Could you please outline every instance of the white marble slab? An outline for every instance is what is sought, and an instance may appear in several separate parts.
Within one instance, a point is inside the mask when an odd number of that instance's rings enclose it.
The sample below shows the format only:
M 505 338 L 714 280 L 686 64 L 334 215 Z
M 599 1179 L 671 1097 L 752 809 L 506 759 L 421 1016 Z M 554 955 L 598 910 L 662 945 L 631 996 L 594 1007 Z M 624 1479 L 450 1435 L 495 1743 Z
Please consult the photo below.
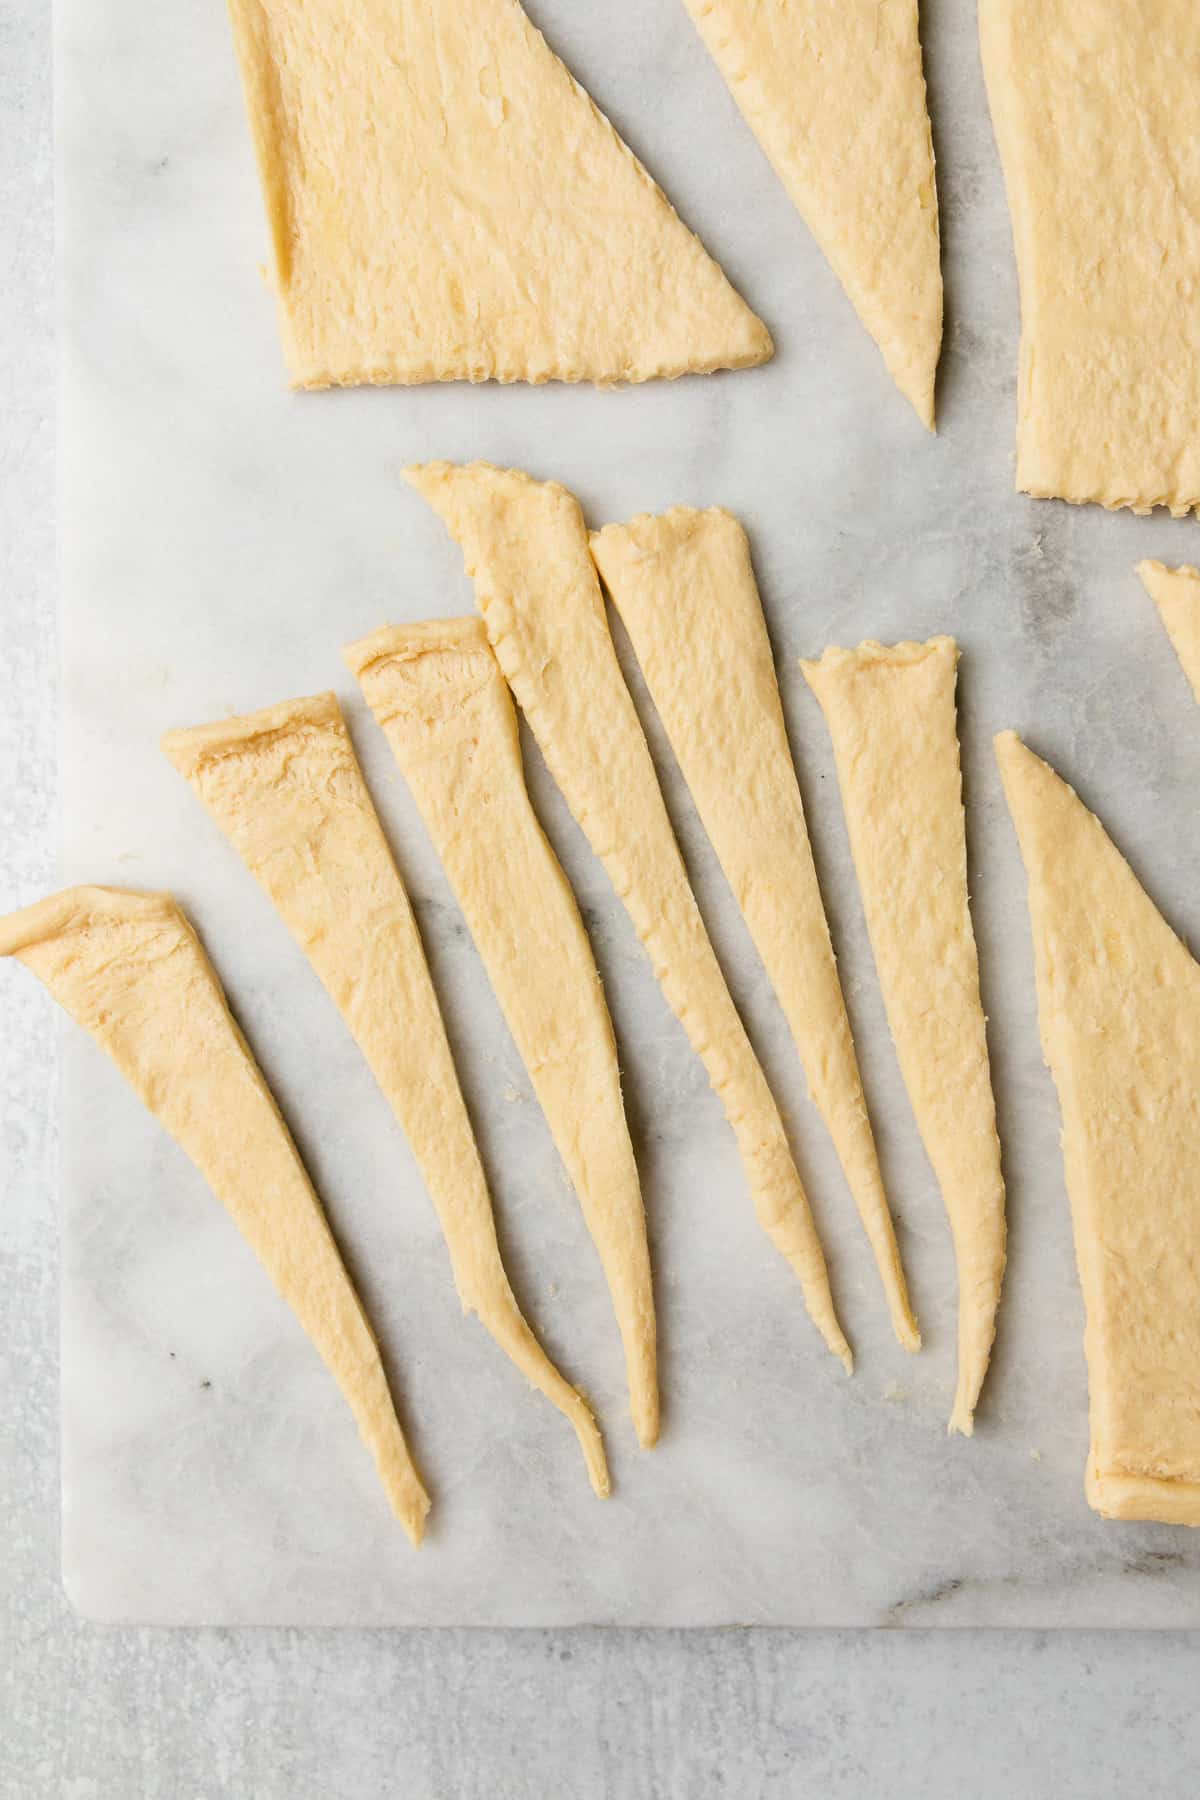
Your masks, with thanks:
M 1194 526 L 1028 502 L 1011 493 L 1016 301 L 1008 228 L 968 9 L 940 0 L 923 8 L 938 147 L 949 311 L 937 440 L 925 439 L 753 143 L 677 0 L 537 1 L 532 11 L 777 335 L 778 358 L 761 371 L 622 392 L 459 388 L 301 396 L 286 393 L 270 302 L 255 271 L 266 239 L 223 10 L 196 0 L 63 0 L 59 65 L 64 266 L 64 877 L 175 889 L 195 917 L 306 1155 L 374 1317 L 436 1506 L 427 1547 L 415 1556 L 392 1521 L 337 1393 L 216 1202 L 91 1045 L 69 1032 L 64 1047 L 64 1574 L 73 1601 L 93 1617 L 162 1623 L 1200 1624 L 1200 1533 L 1100 1523 L 1084 1506 L 1085 1376 L 1055 1100 L 1038 1052 L 1022 874 L 988 747 L 994 729 L 1018 726 L 1094 803 L 1178 927 L 1194 923 L 1200 843 L 1193 829 L 1200 746 L 1193 702 L 1130 566 L 1138 556 L 1195 557 Z M 791 1124 L 859 1361 L 851 1383 L 819 1349 L 792 1278 L 756 1228 L 727 1129 L 618 905 L 531 749 L 530 783 L 586 910 L 616 1019 L 657 1260 L 667 1418 L 660 1449 L 638 1454 L 626 1419 L 619 1348 L 596 1263 L 527 1082 L 415 814 L 339 660 L 339 646 L 385 620 L 465 611 L 472 602 L 456 551 L 396 474 L 407 459 L 484 456 L 566 480 L 598 522 L 681 501 L 730 505 L 749 526 L 874 1114 L 927 1348 L 911 1360 L 893 1344 L 866 1247 L 765 980 L 635 681 L 701 902 Z M 599 1405 L 615 1475 L 613 1500 L 593 1501 L 569 1429 L 458 1311 L 434 1220 L 405 1146 L 331 1006 L 259 892 L 155 748 L 161 730 L 334 685 L 340 691 L 420 915 L 491 1174 L 516 1287 L 547 1344 Z M 975 898 L 1011 1203 L 1011 1259 L 994 1369 L 974 1442 L 948 1441 L 956 1293 L 946 1224 L 894 1065 L 849 864 L 828 742 L 795 663 L 830 642 L 943 631 L 962 640 L 962 722 Z

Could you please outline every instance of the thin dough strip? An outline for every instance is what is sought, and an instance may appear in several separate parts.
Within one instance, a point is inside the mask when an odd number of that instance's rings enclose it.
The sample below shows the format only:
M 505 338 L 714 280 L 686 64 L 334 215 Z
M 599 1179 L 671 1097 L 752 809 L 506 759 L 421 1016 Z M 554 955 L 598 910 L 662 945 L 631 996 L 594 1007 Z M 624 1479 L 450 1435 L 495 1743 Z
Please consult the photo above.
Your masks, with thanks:
M 407 479 L 439 514 L 460 545 L 496 657 L 569 807 L 607 871 L 648 953 L 657 978 L 717 1091 L 736 1135 L 760 1224 L 800 1281 L 810 1313 L 830 1351 L 850 1370 L 853 1361 L 834 1308 L 823 1251 L 774 1100 L 729 993 L 689 885 L 637 713 L 620 672 L 578 502 L 557 483 L 537 483 L 524 472 L 437 463 L 406 470 Z
M 343 652 L 403 772 L 463 913 L 576 1193 L 603 1265 L 625 1349 L 632 1415 L 642 1447 L 654 1445 L 659 1433 L 655 1311 L 643 1203 L 621 1095 L 615 1039 L 592 951 L 570 885 L 537 819 L 526 788 L 514 707 L 480 618 L 470 617 L 384 628 Z
M 188 920 L 171 896 L 97 887 L 78 887 L 60 892 L 0 921 L 0 955 L 18 957 L 117 1066 L 144 1104 L 191 1160 L 217 1196 L 334 1376 L 373 1457 L 393 1510 L 414 1545 L 420 1544 L 430 1504 L 399 1425 L 374 1336 L 342 1262 L 321 1205 L 271 1093 L 230 1010 L 214 969 Z
M 946 1206 L 954 1245 L 959 1289 L 958 1378 L 949 1430 L 972 1435 L 974 1413 L 990 1357 L 1005 1261 L 1004 1193 L 975 944 L 968 903 L 965 829 L 955 703 L 958 646 L 946 636 L 921 644 L 862 644 L 855 650 L 828 648 L 820 661 L 800 663 L 830 730 L 853 858 L 888 1019 L 913 1112 Z
M 257 713 L 167 734 L 161 746 L 263 887 L 335 1002 L 408 1139 L 439 1217 L 462 1307 L 475 1314 L 525 1377 L 562 1412 L 576 1430 L 594 1492 L 603 1497 L 610 1489 L 602 1439 L 586 1402 L 551 1363 L 519 1309 L 501 1259 L 491 1201 L 413 912 L 359 767 L 336 697 L 331 693 L 275 705 Z
M 883 1183 L 788 741 L 772 654 L 745 533 L 737 519 L 719 507 L 702 512 L 679 506 L 660 516 L 643 515 L 590 536 L 592 554 L 633 645 L 652 699 L 791 1029 L 815 1103 L 831 1134 L 875 1257 L 897 1339 L 910 1352 L 920 1347 Z
M 1104 1517 L 1200 1526 L 1200 977 L 1200 967 L 1160 914 L 1101 825 L 1062 779 L 1009 731 L 995 738 L 995 749 L 1027 876 L 1042 1047 L 1060 1099 L 1064 1164 L 1085 1308 L 1091 1442 L 1084 1483 L 1088 1503 Z

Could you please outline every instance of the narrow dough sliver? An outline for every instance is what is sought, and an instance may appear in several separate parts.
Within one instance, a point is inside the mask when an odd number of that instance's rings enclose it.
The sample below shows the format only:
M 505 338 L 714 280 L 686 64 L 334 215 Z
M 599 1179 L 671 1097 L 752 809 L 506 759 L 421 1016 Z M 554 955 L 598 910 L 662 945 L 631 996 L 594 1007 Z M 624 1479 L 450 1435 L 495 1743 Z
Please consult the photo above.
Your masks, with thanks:
M 741 111 L 877 344 L 893 379 L 929 430 L 934 427 L 934 386 L 942 333 L 942 289 L 934 160 L 915 0 L 705 0 L 684 2 Z
M 471 616 L 384 628 L 346 650 L 345 657 L 389 742 L 447 873 L 580 1203 L 604 1268 L 624 1344 L 632 1414 L 640 1444 L 651 1447 L 659 1433 L 655 1313 L 645 1215 L 621 1094 L 615 1039 L 594 958 L 570 885 L 541 827 L 526 789 L 514 704 L 479 617 Z
M 230 0 L 230 12 L 273 243 L 274 276 L 286 364 L 296 387 L 452 380 L 632 382 L 762 363 L 774 353 L 769 333 L 514 0 Z
M 1195 122 L 1200 56 L 1195 0 L 978 0 L 979 30 L 989 104 L 1006 183 L 1021 299 L 1021 333 L 1017 389 L 1016 486 L 1030 495 L 1146 512 L 1162 504 L 1181 517 L 1200 503 L 1200 167 Z
M 1155 560 L 1144 560 L 1137 565 L 1137 572 L 1156 607 L 1196 699 L 1200 704 L 1200 570 L 1188 565 L 1170 568 Z
M 1156 908 L 1103 828 L 1066 783 L 1010 731 L 996 738 L 995 748 L 1027 875 L 1043 1052 L 1054 1079 L 1061 1109 L 1063 1154 L 1085 1310 L 1091 1440 L 1085 1482 L 1088 1503 L 1104 1517 L 1200 1526 L 1200 968 Z
M 910 1351 L 920 1347 L 883 1183 L 788 741 L 771 649 L 744 529 L 723 509 L 675 508 L 658 517 L 646 515 L 591 535 L 592 555 L 629 636 L 649 690 L 697 807 L 790 1026 L 817 1107 L 830 1130 L 877 1263 L 898 1340 Z
M 430 1504 L 399 1425 L 374 1336 L 341 1259 L 324 1213 L 277 1105 L 228 1006 L 215 971 L 188 920 L 170 895 L 85 886 L 62 891 L 0 921 L 0 955 L 18 957 L 116 1065 L 141 1100 L 194 1164 L 224 1206 L 338 1383 L 374 1460 L 391 1505 L 414 1545 L 420 1544 Z
M 829 648 L 820 660 L 800 664 L 829 726 L 851 849 L 887 1015 L 916 1122 L 941 1191 L 953 1238 L 959 1289 L 958 1378 L 949 1429 L 969 1435 L 990 1355 L 1005 1262 L 1005 1204 L 976 948 L 968 904 L 965 828 L 955 702 L 957 645 L 941 636 L 926 643 L 862 644 L 855 650 Z
M 624 903 L 666 996 L 708 1073 L 734 1129 L 760 1224 L 801 1282 L 809 1312 L 829 1349 L 851 1370 L 852 1357 L 836 1315 L 822 1248 L 775 1101 L 734 1006 L 688 882 L 641 725 L 620 671 L 578 501 L 557 483 L 539 483 L 520 471 L 436 463 L 406 470 L 407 478 L 442 518 L 460 545 L 496 657 L 563 795 Z
M 463 1309 L 474 1313 L 521 1372 L 573 1424 L 595 1493 L 606 1496 L 610 1482 L 600 1432 L 586 1403 L 549 1360 L 519 1309 L 501 1259 L 491 1201 L 411 905 L 377 817 L 335 696 L 331 692 L 164 736 L 162 747 L 268 894 L 339 1010 L 406 1134 L 438 1214 Z

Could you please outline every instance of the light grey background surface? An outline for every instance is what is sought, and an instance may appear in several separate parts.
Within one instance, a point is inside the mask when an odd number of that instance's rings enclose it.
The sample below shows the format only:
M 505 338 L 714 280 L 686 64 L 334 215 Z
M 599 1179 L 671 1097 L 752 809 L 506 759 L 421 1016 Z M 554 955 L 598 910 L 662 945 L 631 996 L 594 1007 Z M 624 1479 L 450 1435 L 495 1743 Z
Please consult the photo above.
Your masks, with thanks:
M 111 1631 L 79 1625 L 61 1597 L 57 1570 L 56 1217 L 52 1024 L 42 997 L 29 983 L 4 980 L 0 1354 L 5 1404 L 0 1410 L 3 1642 L 0 1652 L 0 1791 L 6 1796 L 422 1795 L 877 1794 L 1173 1794 L 1189 1790 L 1199 1753 L 1194 1635 L 660 1633 L 360 1633 Z M 0 303 L 0 446 L 5 687 L 0 719 L 1 906 L 22 901 L 53 883 L 55 832 L 50 149 L 47 24 L 42 7 L 18 3 L 0 15 L 4 280 Z

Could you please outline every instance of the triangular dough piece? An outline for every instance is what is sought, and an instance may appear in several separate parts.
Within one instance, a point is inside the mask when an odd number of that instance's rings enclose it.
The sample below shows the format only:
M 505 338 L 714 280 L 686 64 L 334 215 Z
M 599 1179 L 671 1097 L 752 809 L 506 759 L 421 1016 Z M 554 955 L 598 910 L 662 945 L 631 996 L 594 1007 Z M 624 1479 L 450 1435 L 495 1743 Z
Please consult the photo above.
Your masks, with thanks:
M 990 1356 L 1006 1254 L 1004 1192 L 975 943 L 968 906 L 965 828 L 955 705 L 957 645 L 941 636 L 926 643 L 862 644 L 855 650 L 829 648 L 819 661 L 800 664 L 829 726 L 855 868 L 889 1023 L 917 1124 L 946 1206 L 954 1244 L 959 1288 L 958 1377 L 950 1429 L 968 1435 Z
M 1200 703 L 1200 570 L 1187 565 L 1172 569 L 1155 560 L 1144 560 L 1137 565 L 1137 571 L 1149 595 L 1153 599 L 1198 703 Z
M 793 765 L 766 626 L 744 530 L 730 512 L 678 507 L 659 517 L 644 515 L 591 535 L 591 552 L 624 625 L 692 796 L 788 1021 L 816 1104 L 833 1138 L 879 1268 L 897 1338 L 910 1351 L 920 1347 L 886 1197 Z
M 659 1431 L 655 1312 L 644 1208 L 621 1093 L 615 1038 L 594 957 L 572 890 L 528 798 L 512 699 L 478 616 L 384 628 L 344 652 L 396 757 L 462 910 L 579 1201 L 605 1271 L 624 1345 L 633 1419 L 642 1446 L 654 1445 Z
M 656 976 L 719 1095 L 736 1136 L 760 1224 L 800 1280 L 809 1311 L 830 1350 L 851 1368 L 851 1355 L 834 1310 L 823 1251 L 776 1105 L 730 995 L 691 890 L 643 731 L 617 662 L 580 506 L 564 487 L 481 463 L 464 466 L 436 463 L 406 470 L 407 478 L 442 518 L 460 546 L 498 662 L 570 808 L 607 871 L 651 959 Z
M 330 692 L 165 736 L 162 746 L 275 905 L 340 1011 L 407 1137 L 439 1217 L 462 1307 L 476 1315 L 516 1366 L 570 1421 L 578 1436 L 593 1489 L 606 1496 L 610 1484 L 600 1434 L 586 1403 L 549 1360 L 520 1311 L 501 1260 L 492 1205 L 413 912 L 363 778 L 336 697 Z
M 1016 486 L 1031 495 L 1147 512 L 1161 504 L 1179 516 L 1200 503 L 1200 169 L 1195 127 L 1200 51 L 1195 0 L 1154 0 L 1153 4 L 1121 5 L 1095 0 L 978 0 L 981 47 L 990 107 L 1008 194 L 1021 299 Z
M 0 955 L 15 955 L 34 972 L 58 1002 L 110 1057 L 140 1098 L 198 1169 L 223 1204 L 336 1379 L 374 1458 L 393 1509 L 414 1544 L 421 1542 L 429 1501 L 404 1441 L 372 1331 L 341 1260 L 321 1205 L 269 1089 L 229 1008 L 215 972 L 188 920 L 170 895 L 77 886 L 0 920 Z
M 688 10 L 749 125 L 878 345 L 893 379 L 929 430 L 934 427 L 934 385 L 942 334 L 942 290 L 934 161 L 915 0 L 685 0 Z
M 296 387 L 451 380 L 627 382 L 762 363 L 772 355 L 771 337 L 514 0 L 229 0 L 271 230 L 284 355 Z
M 1091 1442 L 1086 1475 L 1088 1504 L 1106 1517 L 1200 1526 L 1200 967 L 1167 925 L 1100 824 L 1055 772 L 1006 731 L 994 743 L 1028 878 L 1042 1046 L 1057 1088 L 1063 1121 L 1063 1152 L 1085 1308 Z

